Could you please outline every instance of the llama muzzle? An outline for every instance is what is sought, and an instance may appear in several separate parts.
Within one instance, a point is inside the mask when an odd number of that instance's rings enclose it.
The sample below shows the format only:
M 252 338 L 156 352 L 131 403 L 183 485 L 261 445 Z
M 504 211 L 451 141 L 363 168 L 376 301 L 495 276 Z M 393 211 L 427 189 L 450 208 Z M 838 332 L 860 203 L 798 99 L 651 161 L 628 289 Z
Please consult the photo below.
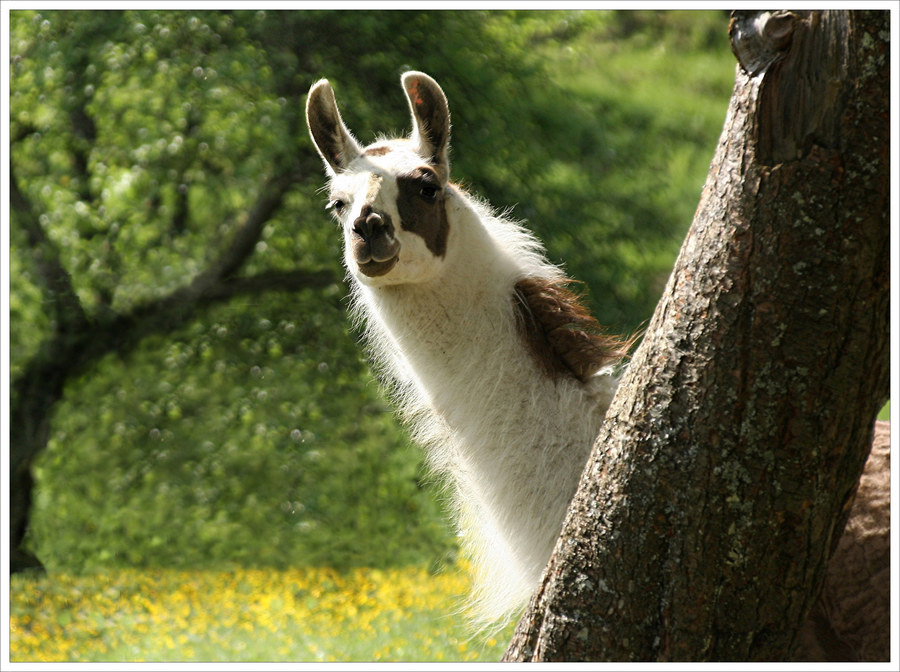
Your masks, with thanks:
M 370 277 L 383 275 L 390 271 L 397 262 L 400 249 L 400 244 L 394 236 L 394 228 L 390 215 L 378 212 L 369 206 L 365 206 L 360 215 L 353 223 L 352 235 L 353 251 L 354 258 L 361 272 Z

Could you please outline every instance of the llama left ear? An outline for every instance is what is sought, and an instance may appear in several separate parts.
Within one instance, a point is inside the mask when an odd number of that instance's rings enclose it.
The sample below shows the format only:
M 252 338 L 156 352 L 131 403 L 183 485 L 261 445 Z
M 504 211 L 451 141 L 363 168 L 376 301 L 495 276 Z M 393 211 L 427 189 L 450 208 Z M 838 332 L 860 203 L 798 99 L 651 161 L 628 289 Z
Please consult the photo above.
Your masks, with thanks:
M 441 88 L 434 79 L 422 72 L 411 71 L 404 74 L 401 79 L 404 91 L 408 100 L 413 121 L 413 129 L 410 139 L 417 147 L 418 152 L 427 158 L 445 182 L 449 179 L 449 157 L 450 115 L 447 100 Z
M 342 120 L 335 99 L 333 89 L 325 78 L 315 83 L 309 91 L 306 108 L 307 123 L 316 149 L 325 161 L 327 171 L 331 176 L 344 169 L 362 151 Z

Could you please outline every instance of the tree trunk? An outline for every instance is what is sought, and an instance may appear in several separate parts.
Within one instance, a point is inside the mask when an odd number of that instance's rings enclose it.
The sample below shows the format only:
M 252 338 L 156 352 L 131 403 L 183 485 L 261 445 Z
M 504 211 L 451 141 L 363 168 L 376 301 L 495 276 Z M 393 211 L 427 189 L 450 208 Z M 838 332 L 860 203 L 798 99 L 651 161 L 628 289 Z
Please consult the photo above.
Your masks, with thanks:
M 45 447 L 50 435 L 51 411 L 62 396 L 65 381 L 70 375 L 77 348 L 66 348 L 60 336 L 48 341 L 40 353 L 33 358 L 26 370 L 11 386 L 10 425 L 10 503 L 10 573 L 15 573 L 26 569 L 43 567 L 40 562 L 23 544 L 29 526 L 34 484 L 32 465 L 38 453 Z
M 505 660 L 559 661 L 786 660 L 822 585 L 828 560 L 841 535 L 872 439 L 873 421 L 889 392 L 889 12 L 737 13 L 729 29 L 740 66 L 724 129 L 693 223 L 644 340 L 633 359 L 595 445 L 543 581 L 516 630 Z

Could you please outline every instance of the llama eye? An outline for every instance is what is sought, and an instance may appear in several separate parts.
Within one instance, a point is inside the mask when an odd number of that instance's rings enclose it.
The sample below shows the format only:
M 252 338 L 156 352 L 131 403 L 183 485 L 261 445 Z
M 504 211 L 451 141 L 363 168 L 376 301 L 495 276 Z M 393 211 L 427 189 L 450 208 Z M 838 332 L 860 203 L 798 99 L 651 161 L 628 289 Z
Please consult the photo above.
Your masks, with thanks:
M 431 185 L 426 184 L 421 187 L 419 193 L 422 198 L 429 203 L 433 203 L 436 199 L 439 188 Z
M 340 199 L 333 199 L 326 205 L 326 210 L 333 210 L 335 214 L 339 214 L 342 212 L 346 205 L 344 201 Z

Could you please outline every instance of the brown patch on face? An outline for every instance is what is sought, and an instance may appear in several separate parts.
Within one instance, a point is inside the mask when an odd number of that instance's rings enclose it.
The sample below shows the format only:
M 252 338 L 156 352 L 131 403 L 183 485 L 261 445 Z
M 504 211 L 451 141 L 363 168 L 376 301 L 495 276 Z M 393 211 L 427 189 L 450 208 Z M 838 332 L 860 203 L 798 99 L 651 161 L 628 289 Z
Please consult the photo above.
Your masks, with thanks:
M 390 147 L 386 145 L 380 146 L 375 146 L 365 149 L 364 155 L 369 156 L 382 156 L 392 151 Z
M 570 376 L 584 383 L 602 367 L 626 356 L 634 341 L 604 334 L 601 326 L 582 303 L 581 298 L 566 287 L 566 281 L 555 281 L 537 278 L 525 278 L 516 283 L 513 297 L 520 334 L 528 350 L 544 374 L 554 378 Z
M 422 237 L 428 249 L 436 256 L 445 256 L 449 228 L 444 204 L 445 192 L 442 182 L 435 171 L 431 167 L 423 166 L 405 175 L 398 176 L 397 181 L 399 194 L 397 202 L 402 228 Z

